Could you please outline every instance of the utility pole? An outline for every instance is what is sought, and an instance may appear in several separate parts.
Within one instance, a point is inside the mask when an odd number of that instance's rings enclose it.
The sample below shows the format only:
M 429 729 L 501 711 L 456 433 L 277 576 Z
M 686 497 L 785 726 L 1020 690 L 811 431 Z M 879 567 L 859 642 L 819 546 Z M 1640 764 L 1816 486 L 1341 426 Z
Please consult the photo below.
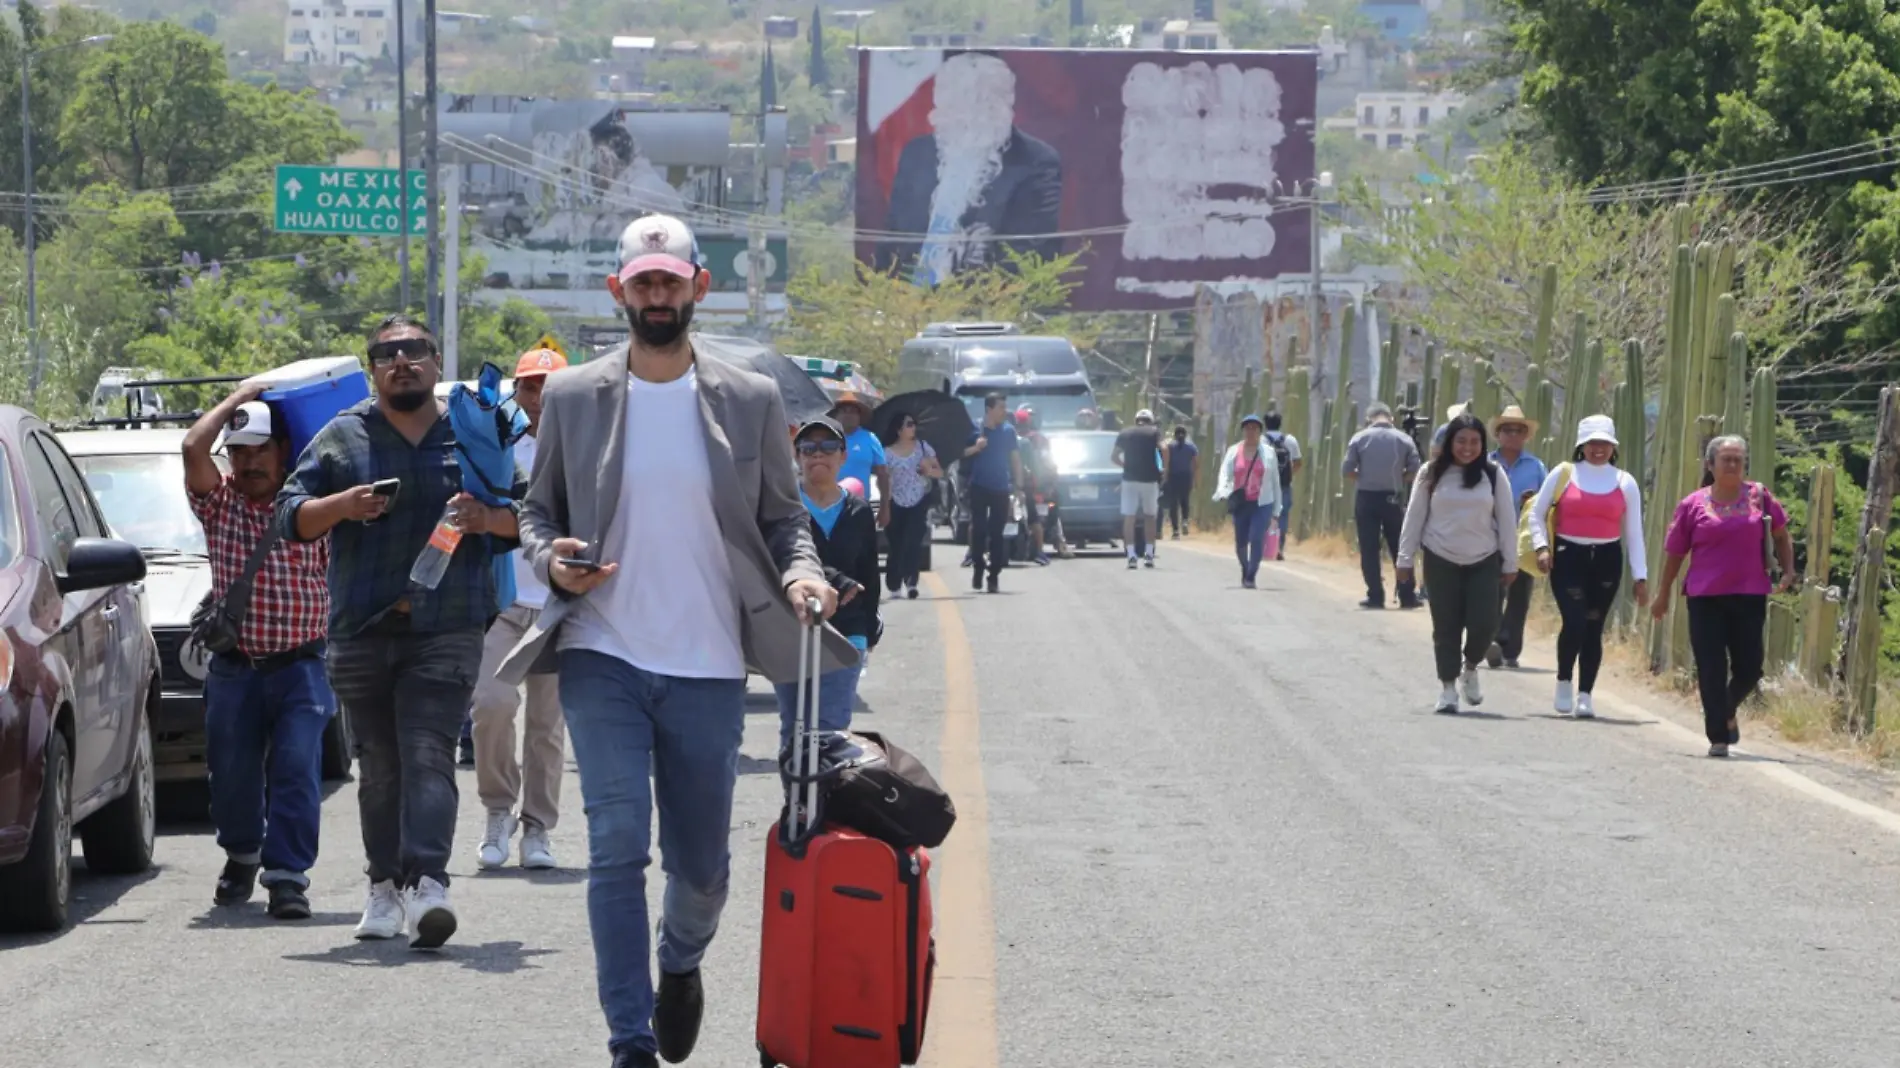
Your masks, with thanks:
M 444 259 L 441 337 L 445 354 L 445 375 L 447 381 L 459 381 L 459 249 L 461 234 L 461 211 L 460 164 L 452 163 L 441 168 L 441 183 L 445 212 L 443 255 Z M 437 184 L 431 179 L 430 191 L 432 195 Z
M 437 103 L 437 0 L 425 0 L 425 135 L 422 167 L 427 183 L 425 194 L 426 225 L 425 316 L 432 329 L 439 329 L 443 319 L 443 292 L 440 275 L 441 254 L 438 181 L 439 153 Z M 405 215 L 405 233 L 408 224 Z
M 396 21 L 396 52 L 398 107 L 398 205 L 400 218 L 399 231 L 400 303 L 403 311 L 407 312 L 411 307 L 410 250 L 410 211 L 408 171 L 408 129 L 406 79 L 406 19 L 405 0 L 395 0 Z
M 767 190 L 765 142 L 767 112 L 763 107 L 759 115 L 753 155 L 755 196 L 753 209 L 749 215 L 748 228 L 747 289 L 749 324 L 757 331 L 762 331 L 765 324 L 765 275 L 764 264 L 766 247 L 763 226 Z

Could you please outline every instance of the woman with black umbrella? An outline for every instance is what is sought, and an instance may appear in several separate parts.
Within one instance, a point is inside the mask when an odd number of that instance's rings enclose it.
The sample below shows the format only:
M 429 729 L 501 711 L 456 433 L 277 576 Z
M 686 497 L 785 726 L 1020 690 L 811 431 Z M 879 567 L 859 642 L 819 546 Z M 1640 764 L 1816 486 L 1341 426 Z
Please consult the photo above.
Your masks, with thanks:
M 885 456 L 889 475 L 891 511 L 888 527 L 887 588 L 894 595 L 901 591 L 910 599 L 916 599 L 923 547 L 930 533 L 929 514 L 934 480 L 944 476 L 934 447 L 919 437 L 917 419 L 909 413 L 900 413 L 895 417 L 894 439 L 887 442 Z

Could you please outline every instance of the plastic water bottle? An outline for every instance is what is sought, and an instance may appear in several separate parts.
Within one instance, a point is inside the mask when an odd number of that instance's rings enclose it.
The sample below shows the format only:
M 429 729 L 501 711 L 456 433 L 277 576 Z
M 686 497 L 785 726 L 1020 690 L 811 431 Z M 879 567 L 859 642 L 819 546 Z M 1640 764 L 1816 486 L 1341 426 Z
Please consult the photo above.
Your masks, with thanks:
M 453 508 L 445 511 L 413 566 L 410 575 L 411 582 L 425 589 L 434 589 L 440 583 L 464 534 L 456 522 Z

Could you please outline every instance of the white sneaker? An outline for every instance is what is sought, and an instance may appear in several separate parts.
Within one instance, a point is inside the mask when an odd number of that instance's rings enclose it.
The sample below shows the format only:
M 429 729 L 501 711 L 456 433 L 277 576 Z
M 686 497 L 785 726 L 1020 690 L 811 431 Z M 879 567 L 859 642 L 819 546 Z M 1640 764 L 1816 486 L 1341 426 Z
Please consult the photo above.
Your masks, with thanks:
M 1573 683 L 1568 681 L 1557 681 L 1556 687 L 1554 707 L 1557 712 L 1563 714 L 1570 714 L 1573 710 Z
M 354 933 L 355 938 L 362 940 L 393 938 L 401 934 L 404 927 L 404 907 L 394 881 L 384 881 L 371 884 L 363 913 Z
M 1436 706 L 1435 711 L 1440 714 L 1456 715 L 1459 710 L 1459 695 L 1454 684 L 1447 682 L 1442 684 L 1441 693 Z
M 518 819 L 508 810 L 489 810 L 485 834 L 478 853 L 478 863 L 481 868 L 488 870 L 498 869 L 504 865 L 508 856 L 510 843 L 518 826 Z
M 1462 691 L 1465 702 L 1474 707 L 1482 704 L 1483 698 L 1479 674 L 1475 668 L 1468 668 L 1462 673 L 1461 682 Z
M 538 825 L 527 824 L 520 845 L 520 864 L 523 869 L 545 870 L 557 867 L 555 858 L 552 853 L 547 831 Z
M 1579 693 L 1575 698 L 1574 715 L 1578 718 L 1594 718 L 1594 712 L 1591 693 Z
M 410 949 L 435 949 L 446 943 L 455 932 L 457 925 L 456 915 L 449 902 L 447 887 L 430 877 L 423 876 L 417 887 L 407 892 L 404 904 L 411 933 Z

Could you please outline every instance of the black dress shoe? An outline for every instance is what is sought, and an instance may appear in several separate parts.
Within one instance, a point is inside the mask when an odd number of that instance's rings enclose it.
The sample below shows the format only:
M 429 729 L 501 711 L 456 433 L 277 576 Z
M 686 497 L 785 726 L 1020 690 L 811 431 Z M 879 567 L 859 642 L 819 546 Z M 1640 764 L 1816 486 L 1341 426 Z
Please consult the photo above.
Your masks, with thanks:
M 253 896 L 259 864 L 227 860 L 216 886 L 214 901 L 218 906 L 234 906 L 248 902 Z
M 702 1019 L 704 1002 L 700 971 L 695 969 L 685 974 L 661 973 L 653 1019 L 653 1026 L 660 1054 L 667 1062 L 676 1064 L 685 1061 L 692 1053 L 697 1041 Z
M 311 906 L 305 891 L 294 883 L 280 882 L 269 886 L 268 914 L 274 918 L 281 920 L 301 920 L 311 918 Z

